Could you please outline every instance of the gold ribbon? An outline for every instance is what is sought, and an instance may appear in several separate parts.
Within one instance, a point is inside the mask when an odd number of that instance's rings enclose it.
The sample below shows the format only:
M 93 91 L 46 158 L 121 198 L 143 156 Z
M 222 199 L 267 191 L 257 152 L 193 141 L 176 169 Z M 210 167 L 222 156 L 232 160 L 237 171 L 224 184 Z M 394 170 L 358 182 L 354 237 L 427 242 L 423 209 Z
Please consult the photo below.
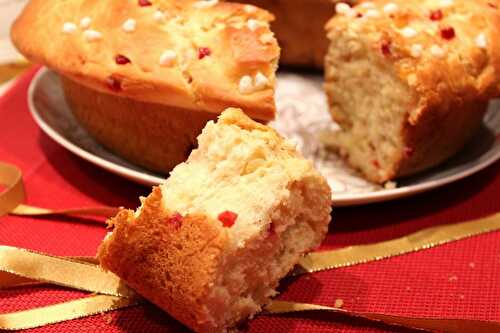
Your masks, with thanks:
M 93 315 L 135 305 L 140 304 L 142 300 L 135 298 L 128 298 L 105 295 L 96 295 L 93 296 L 39 308 L 5 314 L 0 314 L 0 329 L 5 330 L 19 330 L 38 327 Z
M 0 84 L 6 83 L 7 82 L 19 75 L 31 66 L 29 62 L 24 59 L 10 63 L 4 64 L 0 64 Z
M 0 184 L 7 186 L 4 191 L 0 193 L 0 217 L 10 212 L 20 204 L 24 199 L 25 195 L 24 188 L 22 180 L 22 174 L 20 170 L 16 167 L 10 164 L 0 162 Z
M 449 225 L 436 226 L 421 230 L 409 235 L 395 239 L 372 244 L 352 246 L 332 251 L 323 251 L 311 253 L 303 258 L 293 273 L 295 275 L 343 267 L 385 259 L 442 245 L 447 243 L 490 232 L 500 230 L 500 212 L 493 215 L 471 221 Z
M 491 333 L 500 331 L 500 323 L 494 322 L 475 320 L 453 319 L 427 318 L 418 318 L 390 315 L 385 314 L 357 312 L 331 307 L 313 304 L 279 301 L 273 301 L 270 305 L 266 307 L 266 312 L 274 314 L 279 314 L 310 311 L 324 311 L 364 319 L 371 321 L 379 322 L 395 326 L 399 326 L 421 330 L 436 331 L 450 333 L 462 333 L 466 332 L 483 333 Z
M 0 314 L 0 329 L 13 330 L 32 328 L 91 315 L 138 304 L 144 302 L 115 275 L 100 268 L 95 258 L 83 257 L 57 257 L 6 246 L 0 246 L 0 288 L 21 287 L 30 284 L 49 283 L 99 294 L 81 299 L 34 309 L 4 314 Z M 500 213 L 491 216 L 463 223 L 428 228 L 398 239 L 366 245 L 352 246 L 337 250 L 311 253 L 303 258 L 293 274 L 301 274 L 365 263 L 417 251 L 493 231 L 500 230 Z M 500 331 L 500 323 L 494 322 L 458 319 L 414 318 L 384 314 L 356 312 L 320 305 L 278 301 L 273 301 L 266 309 L 267 314 L 277 314 L 308 311 L 326 311 L 394 325 L 426 330 L 436 330 L 452 333 L 467 331 L 481 333 Z M 115 214 L 118 208 L 104 207 L 58 210 L 52 210 L 20 204 L 25 199 L 21 173 L 16 167 L 0 162 L 0 182 L 8 187 L 0 196 L 0 215 L 11 212 L 17 215 L 91 215 L 107 217 Z

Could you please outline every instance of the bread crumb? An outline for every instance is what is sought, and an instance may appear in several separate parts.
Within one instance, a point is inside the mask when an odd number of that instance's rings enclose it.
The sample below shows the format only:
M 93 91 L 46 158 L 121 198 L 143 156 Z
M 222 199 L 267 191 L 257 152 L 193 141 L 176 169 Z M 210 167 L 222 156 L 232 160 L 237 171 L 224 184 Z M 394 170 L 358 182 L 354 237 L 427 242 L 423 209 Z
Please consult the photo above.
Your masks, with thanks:
M 393 181 L 389 181 L 385 183 L 384 186 L 385 189 L 395 189 L 397 187 L 397 183 Z
M 451 275 L 453 276 L 450 276 L 448 280 L 451 282 L 453 281 L 457 281 L 458 279 L 459 278 L 455 275 Z
M 470 262 L 469 265 L 470 268 L 475 268 L 475 263 L 474 262 Z
M 344 304 L 344 301 L 341 299 L 336 299 L 334 305 L 335 308 L 342 308 Z

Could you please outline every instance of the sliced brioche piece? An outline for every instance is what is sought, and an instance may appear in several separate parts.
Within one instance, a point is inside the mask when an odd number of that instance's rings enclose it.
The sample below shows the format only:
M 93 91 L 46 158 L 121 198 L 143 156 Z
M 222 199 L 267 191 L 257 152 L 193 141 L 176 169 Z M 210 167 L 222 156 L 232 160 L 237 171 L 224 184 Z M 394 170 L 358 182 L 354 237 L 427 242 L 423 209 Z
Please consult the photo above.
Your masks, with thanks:
M 165 173 L 187 158 L 199 134 L 207 121 L 215 119 L 226 107 L 243 107 L 252 118 L 267 121 L 273 119 L 275 111 L 274 94 L 275 73 L 280 50 L 269 28 L 273 15 L 256 7 L 249 13 L 242 4 L 200 0 L 167 0 L 145 1 L 31 0 L 14 23 L 11 34 L 13 42 L 23 55 L 33 62 L 41 63 L 61 74 L 66 99 L 77 119 L 101 144 L 129 160 L 152 170 Z
M 413 174 L 439 164 L 457 152 L 479 127 L 489 98 L 499 96 L 500 68 L 500 56 L 496 46 L 500 40 L 500 14 L 498 1 L 479 1 L 457 0 L 453 1 L 378 0 L 346 9 L 327 24 L 328 36 L 331 42 L 325 65 L 326 90 L 333 118 L 338 122 L 342 130 L 326 138 L 329 144 L 339 151 L 351 165 L 358 169 L 370 180 L 381 183 L 394 178 Z
M 227 109 L 219 118 L 217 123 L 209 122 L 198 139 L 200 147 L 193 151 L 187 162 L 177 166 L 163 185 L 154 188 L 137 211 L 123 210 L 108 222 L 115 229 L 106 238 L 100 247 L 98 256 L 103 267 L 119 275 L 133 288 L 176 318 L 197 332 L 220 332 L 257 313 L 276 293 L 278 282 L 292 269 L 302 254 L 319 246 L 327 231 L 331 209 L 331 193 L 326 181 L 293 147 L 272 129 L 253 121 L 237 109 Z

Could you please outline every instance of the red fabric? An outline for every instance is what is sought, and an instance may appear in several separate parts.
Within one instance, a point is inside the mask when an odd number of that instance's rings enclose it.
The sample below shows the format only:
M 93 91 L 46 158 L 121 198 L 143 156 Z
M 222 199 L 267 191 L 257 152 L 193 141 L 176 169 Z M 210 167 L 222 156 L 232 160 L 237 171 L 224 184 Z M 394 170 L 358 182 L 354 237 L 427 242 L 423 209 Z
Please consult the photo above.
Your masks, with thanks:
M 425 251 L 378 262 L 286 279 L 282 282 L 280 299 L 333 305 L 336 299 L 343 299 L 345 309 L 380 312 L 413 316 L 450 317 L 492 320 L 500 320 L 500 233 L 491 233 Z M 26 93 L 33 71 L 22 77 L 8 93 L 0 99 L 0 160 L 16 164 L 23 169 L 29 204 L 57 208 L 96 204 L 137 206 L 139 195 L 146 195 L 150 190 L 113 175 L 82 160 L 59 146 L 41 132 L 29 114 L 26 102 Z M 361 207 L 334 209 L 330 233 L 324 243 L 324 248 L 336 248 L 354 244 L 369 243 L 398 237 L 432 225 L 446 224 L 484 216 L 500 210 L 500 162 L 478 174 L 443 188 L 407 199 Z M 105 232 L 104 227 L 89 220 L 77 221 L 4 217 L 0 219 L 0 244 L 23 247 L 58 255 L 94 255 L 97 247 Z M 184 328 L 151 304 L 31 330 L 35 332 L 136 332 L 185 332 Z M 407 332 L 403 330 L 343 317 L 316 313 L 278 316 L 260 316 L 249 322 L 244 332 Z M 0 312 L 19 310 L 81 297 L 82 293 L 54 287 L 33 287 L 0 292 Z

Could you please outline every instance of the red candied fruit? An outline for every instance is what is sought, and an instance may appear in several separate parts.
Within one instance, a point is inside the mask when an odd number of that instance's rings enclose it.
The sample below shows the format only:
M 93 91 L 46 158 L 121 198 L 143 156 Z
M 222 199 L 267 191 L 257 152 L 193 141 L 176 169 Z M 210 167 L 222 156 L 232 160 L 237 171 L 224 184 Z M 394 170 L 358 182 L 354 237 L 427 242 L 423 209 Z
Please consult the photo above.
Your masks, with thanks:
M 121 84 L 120 80 L 112 76 L 109 76 L 106 80 L 106 84 L 108 87 L 110 89 L 114 91 L 120 91 L 121 89 Z
M 373 161 L 372 159 L 372 163 L 374 167 L 379 168 L 380 168 L 380 164 L 378 160 L 374 159 Z
M 218 215 L 218 220 L 221 221 L 224 227 L 232 227 L 234 224 L 238 216 L 237 214 L 231 211 L 224 211 Z
M 138 0 L 138 2 L 139 6 L 143 6 L 142 7 L 146 6 L 150 6 L 153 4 L 148 0 Z
M 125 56 L 119 54 L 115 56 L 115 60 L 116 64 L 121 65 L 123 65 L 131 63 L 130 59 Z
M 443 12 L 440 10 L 433 10 L 435 11 L 431 11 L 430 15 L 430 19 L 433 21 L 438 21 L 442 20 L 443 16 Z
M 384 40 L 386 39 L 382 40 L 380 48 L 381 48 L 381 51 L 384 56 L 390 56 L 392 52 L 391 51 L 391 44 L 392 44 L 390 40 Z
M 211 51 L 210 48 L 204 47 L 200 47 L 198 50 L 198 59 L 200 59 L 200 60 L 207 56 L 209 56 L 211 55 Z
M 166 219 L 167 224 L 174 226 L 174 227 L 176 230 L 180 228 L 181 227 L 183 216 L 176 212 L 171 216 Z
M 412 147 L 410 147 L 406 146 L 406 148 L 405 146 L 403 152 L 406 158 L 408 158 L 412 157 L 415 151 Z
M 449 40 L 453 39 L 455 36 L 455 31 L 453 27 L 445 27 L 440 30 L 441 37 L 444 39 Z

